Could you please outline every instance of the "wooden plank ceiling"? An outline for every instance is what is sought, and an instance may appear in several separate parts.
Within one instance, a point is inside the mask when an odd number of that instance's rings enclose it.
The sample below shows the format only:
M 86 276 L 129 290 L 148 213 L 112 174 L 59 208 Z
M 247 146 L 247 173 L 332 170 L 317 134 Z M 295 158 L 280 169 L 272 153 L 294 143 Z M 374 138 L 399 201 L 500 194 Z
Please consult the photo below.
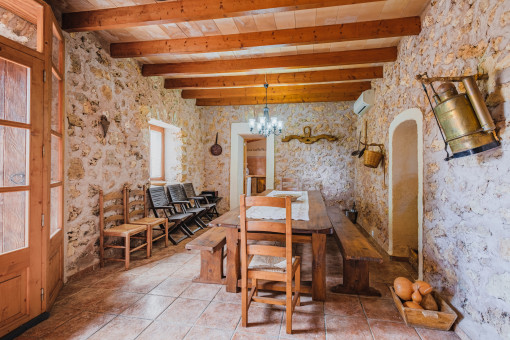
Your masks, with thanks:
M 196 99 L 199 106 L 265 104 L 265 81 L 269 84 L 268 103 L 289 103 L 354 100 L 365 90 L 370 88 L 370 80 L 383 77 L 382 64 L 396 60 L 398 43 L 402 37 L 419 34 L 421 29 L 419 17 L 429 0 L 203 0 L 159 1 L 155 0 L 63 0 L 63 28 L 70 32 L 94 31 L 110 44 L 110 54 L 115 58 L 135 58 L 143 64 L 143 76 L 164 76 L 166 89 L 183 89 L 182 98 Z

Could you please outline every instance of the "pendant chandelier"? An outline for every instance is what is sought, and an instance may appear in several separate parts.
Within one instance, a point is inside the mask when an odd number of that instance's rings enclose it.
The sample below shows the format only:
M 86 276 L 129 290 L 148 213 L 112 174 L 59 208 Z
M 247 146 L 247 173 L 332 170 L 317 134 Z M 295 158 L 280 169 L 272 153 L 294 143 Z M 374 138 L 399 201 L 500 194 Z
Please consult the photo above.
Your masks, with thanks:
M 277 117 L 269 117 L 269 110 L 267 105 L 267 101 L 268 93 L 267 95 L 268 87 L 267 79 L 264 85 L 266 92 L 266 96 L 265 98 L 266 102 L 265 106 L 263 110 L 263 115 L 259 117 L 258 123 L 255 118 L 249 119 L 250 133 L 256 133 L 260 135 L 267 137 L 272 134 L 276 136 L 282 134 L 283 122 L 277 119 Z

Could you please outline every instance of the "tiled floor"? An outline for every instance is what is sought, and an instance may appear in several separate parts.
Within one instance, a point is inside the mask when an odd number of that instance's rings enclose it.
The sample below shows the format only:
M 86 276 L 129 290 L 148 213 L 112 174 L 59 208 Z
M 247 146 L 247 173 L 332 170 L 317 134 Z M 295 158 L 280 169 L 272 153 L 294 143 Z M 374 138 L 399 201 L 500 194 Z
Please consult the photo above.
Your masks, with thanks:
M 249 328 L 241 327 L 240 294 L 225 293 L 225 286 L 193 283 L 191 279 L 199 272 L 200 258 L 198 252 L 186 252 L 183 241 L 180 245 L 167 248 L 157 245 L 152 259 L 134 259 L 130 271 L 124 271 L 121 264 L 108 264 L 105 268 L 72 280 L 64 288 L 51 312 L 50 318 L 24 333 L 19 339 L 206 339 L 336 339 L 374 339 L 378 340 L 419 339 L 425 340 L 442 339 L 459 339 L 454 333 L 412 328 L 405 325 L 394 305 L 387 285 L 397 276 L 411 276 L 406 266 L 386 259 L 383 265 L 371 264 L 371 283 L 383 293 L 381 299 L 329 293 L 326 303 L 314 302 L 307 295 L 302 298 L 303 306 L 297 307 L 293 319 L 294 334 L 288 336 L 285 331 L 285 317 L 283 308 L 253 303 L 249 311 Z M 328 240 L 327 265 L 327 280 L 328 288 L 341 282 L 341 258 L 334 240 Z M 310 249 L 305 246 L 298 250 L 303 256 L 303 279 L 310 279 L 311 265 Z

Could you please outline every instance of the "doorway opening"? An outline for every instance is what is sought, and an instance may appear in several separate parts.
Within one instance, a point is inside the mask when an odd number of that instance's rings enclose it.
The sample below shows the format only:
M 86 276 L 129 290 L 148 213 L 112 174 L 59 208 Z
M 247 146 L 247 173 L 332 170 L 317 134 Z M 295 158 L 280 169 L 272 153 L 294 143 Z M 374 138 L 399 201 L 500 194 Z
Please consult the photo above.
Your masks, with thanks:
M 422 277 L 423 262 L 422 247 L 423 194 L 423 150 L 422 115 L 420 109 L 410 109 L 397 116 L 390 126 L 389 189 L 389 253 L 392 258 L 409 262 L 420 278 Z
M 248 196 L 260 193 L 266 190 L 266 138 L 262 136 L 242 135 L 244 142 L 244 162 L 245 176 L 243 189 L 243 193 L 247 194 Z
M 245 192 L 246 165 L 245 162 L 245 154 L 247 154 L 244 147 L 246 140 L 259 139 L 263 138 L 266 144 L 265 151 L 266 155 L 265 160 L 265 190 L 274 189 L 274 167 L 275 161 L 274 157 L 275 143 L 275 138 L 273 134 L 265 138 L 259 135 L 250 133 L 250 128 L 248 123 L 232 123 L 231 127 L 230 172 L 230 190 L 229 201 L 231 210 L 237 208 L 239 205 L 239 196 Z

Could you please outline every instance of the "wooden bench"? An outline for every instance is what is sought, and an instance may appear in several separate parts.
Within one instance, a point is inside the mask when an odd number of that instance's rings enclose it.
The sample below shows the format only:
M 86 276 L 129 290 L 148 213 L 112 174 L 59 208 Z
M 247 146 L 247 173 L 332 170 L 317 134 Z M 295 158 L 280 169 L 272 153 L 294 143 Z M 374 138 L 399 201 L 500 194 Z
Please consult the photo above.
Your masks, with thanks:
M 327 207 L 328 215 L 333 226 L 334 230 L 334 234 L 340 249 L 343 259 L 343 283 L 332 288 L 331 292 L 346 294 L 356 294 L 372 296 L 381 296 L 379 291 L 369 286 L 369 262 L 383 263 L 383 259 L 380 254 L 363 234 L 342 212 L 338 207 Z
M 189 250 L 201 250 L 201 264 L 200 275 L 192 280 L 193 282 L 221 284 L 224 283 L 223 267 L 224 249 L 226 242 L 226 230 L 222 227 L 214 227 L 186 244 L 185 248 Z

